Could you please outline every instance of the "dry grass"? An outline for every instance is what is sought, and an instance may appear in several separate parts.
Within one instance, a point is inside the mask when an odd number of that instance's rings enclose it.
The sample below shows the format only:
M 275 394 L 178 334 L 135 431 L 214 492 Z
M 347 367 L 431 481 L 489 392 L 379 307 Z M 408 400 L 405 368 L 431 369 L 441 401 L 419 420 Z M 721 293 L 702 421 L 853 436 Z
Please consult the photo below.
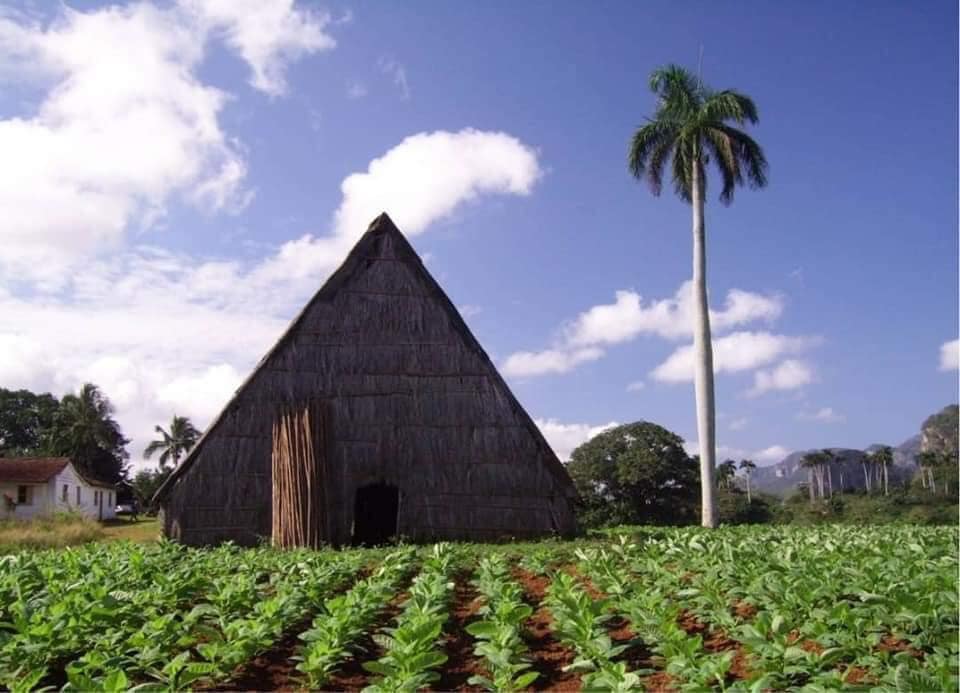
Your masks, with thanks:
M 58 548 L 99 540 L 105 537 L 104 528 L 96 521 L 82 516 L 64 513 L 48 517 L 29 520 L 12 520 L 0 522 L 0 553 L 7 553 L 24 549 L 35 549 Z

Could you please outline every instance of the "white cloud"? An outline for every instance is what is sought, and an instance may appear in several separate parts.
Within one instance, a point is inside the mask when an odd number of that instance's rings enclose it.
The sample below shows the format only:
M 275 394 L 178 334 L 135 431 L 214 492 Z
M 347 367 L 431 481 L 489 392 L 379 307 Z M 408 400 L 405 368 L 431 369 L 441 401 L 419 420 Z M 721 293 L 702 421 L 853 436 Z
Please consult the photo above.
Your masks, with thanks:
M 645 304 L 638 293 L 626 290 L 616 291 L 614 303 L 594 306 L 581 314 L 562 329 L 560 337 L 552 348 L 539 352 L 519 352 L 508 358 L 507 363 L 517 360 L 532 364 L 535 356 L 540 363 L 559 364 L 554 367 L 530 368 L 523 374 L 530 375 L 567 372 L 580 363 L 602 356 L 601 347 L 630 341 L 642 335 L 653 335 L 668 339 L 686 338 L 692 334 L 692 283 L 687 281 L 682 284 L 673 297 Z M 772 321 L 780 315 L 783 308 L 782 299 L 777 296 L 766 296 L 733 288 L 727 295 L 722 309 L 711 311 L 712 328 L 719 333 L 734 326 L 757 321 Z M 678 380 L 673 374 L 674 367 L 683 367 L 682 363 L 664 365 L 663 380 Z M 672 358 L 676 360 L 692 358 L 681 353 L 680 349 Z M 587 349 L 591 358 L 579 358 Z M 692 379 L 692 376 L 678 379 Z
M 580 423 L 566 424 L 553 419 L 544 419 L 536 418 L 535 422 L 559 458 L 564 461 L 568 460 L 576 447 L 604 431 L 619 425 L 616 421 L 605 424 L 596 426 Z
M 547 350 L 540 352 L 518 352 L 509 356 L 500 368 L 505 376 L 525 377 L 536 376 L 551 373 L 562 373 L 567 372 L 582 363 L 599 359 L 605 353 L 599 348 L 584 348 L 570 351 L 564 350 Z
M 483 308 L 480 306 L 469 304 L 464 304 L 466 305 L 457 306 L 457 308 L 463 318 L 468 318 L 479 314 L 483 312 Z
M 772 463 L 779 462 L 792 452 L 791 450 L 780 445 L 773 445 L 766 448 L 754 452 L 751 458 L 757 461 Z
M 332 49 L 336 44 L 333 38 L 324 32 L 331 20 L 329 15 L 294 7 L 294 0 L 179 0 L 179 5 L 198 20 L 198 24 L 207 31 L 222 32 L 226 44 L 247 63 L 251 71 L 250 83 L 255 88 L 273 96 L 284 94 L 287 88 L 284 75 L 287 64 L 306 54 Z
M 824 407 L 814 412 L 802 412 L 798 413 L 797 418 L 803 420 L 817 421 L 827 423 L 836 423 L 844 421 L 845 417 L 837 412 L 831 407 Z
M 940 370 L 945 371 L 960 369 L 960 340 L 955 340 L 944 343 L 940 348 Z
M 742 430 L 748 425 L 749 419 L 745 417 L 741 417 L 733 420 L 729 423 L 728 428 L 732 431 L 737 431 Z
M 382 57 L 378 63 L 382 72 L 391 78 L 395 86 L 399 89 L 402 100 L 407 100 L 412 96 L 407 78 L 406 68 L 395 60 Z
M 814 337 L 796 337 L 760 332 L 743 331 L 730 334 L 713 340 L 714 373 L 730 373 L 752 370 L 770 363 L 785 354 L 800 352 L 818 344 L 820 340 Z M 694 348 L 692 344 L 678 348 L 662 363 L 651 372 L 652 377 L 658 381 L 674 383 L 683 382 L 692 382 L 694 375 Z
M 643 380 L 639 381 L 635 381 L 628 384 L 626 388 L 626 392 L 637 392 L 643 390 L 646 386 Z
M 613 344 L 631 340 L 642 334 L 656 335 L 668 339 L 689 338 L 692 334 L 693 315 L 692 282 L 687 281 L 682 284 L 673 297 L 644 304 L 640 295 L 632 291 L 617 291 L 615 303 L 595 306 L 580 314 L 565 330 L 566 343 L 574 346 Z M 782 298 L 775 296 L 766 296 L 737 289 L 728 291 L 722 310 L 711 310 L 711 326 L 718 333 L 737 325 L 760 321 L 770 322 L 781 315 L 783 308 Z
M 14 13 L 0 13 L 0 79 L 25 81 L 46 93 L 31 115 L 0 120 L 0 210 L 0 270 L 46 288 L 61 287 L 68 270 L 104 250 L 118 248 L 131 228 L 148 227 L 164 216 L 168 202 L 177 197 L 210 210 L 239 211 L 253 194 L 244 188 L 247 171 L 242 145 L 225 134 L 218 120 L 229 95 L 202 82 L 197 74 L 207 44 L 217 32 L 250 63 L 256 86 L 274 94 L 282 90 L 286 62 L 304 53 L 332 45 L 322 38 L 322 18 L 294 9 L 290 1 L 196 1 L 162 9 L 145 2 L 80 12 L 62 6 L 46 26 Z
M 335 215 L 335 232 L 340 235 L 359 235 L 376 215 L 385 210 L 407 235 L 420 234 L 428 225 L 448 216 L 460 205 L 484 193 L 528 195 L 542 174 L 536 153 L 517 139 L 503 132 L 486 132 L 468 128 L 458 132 L 438 131 L 409 136 L 382 156 L 370 162 L 366 172 L 351 174 L 341 184 L 343 199 Z
M 769 391 L 780 391 L 800 388 L 814 381 L 814 372 L 810 365 L 802 361 L 790 359 L 782 362 L 772 369 L 759 371 L 754 374 L 754 386 L 746 393 L 750 396 L 758 396 Z
M 188 416 L 197 420 L 209 421 L 218 413 L 243 381 L 243 377 L 231 364 L 219 364 L 208 368 L 198 373 L 175 378 L 158 389 L 157 397 L 160 402 L 171 407 L 176 414 Z

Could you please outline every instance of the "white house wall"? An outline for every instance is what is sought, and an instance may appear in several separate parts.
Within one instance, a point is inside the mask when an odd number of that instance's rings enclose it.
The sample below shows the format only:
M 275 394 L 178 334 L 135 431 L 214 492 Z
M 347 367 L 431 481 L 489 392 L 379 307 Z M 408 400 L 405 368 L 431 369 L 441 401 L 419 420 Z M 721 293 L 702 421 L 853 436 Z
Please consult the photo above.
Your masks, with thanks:
M 0 519 L 10 519 L 27 520 L 45 514 L 49 512 L 49 492 L 47 484 L 14 484 L 3 482 L 0 486 Z M 32 492 L 31 502 L 27 504 L 19 504 L 11 511 L 7 506 L 4 496 L 8 496 L 16 500 L 18 496 L 18 486 L 27 485 Z
M 89 485 L 75 472 L 72 464 L 68 464 L 50 483 L 54 510 L 62 512 L 74 512 L 82 514 L 93 519 L 115 519 L 116 492 L 111 489 L 103 489 Z M 100 491 L 104 494 L 101 501 L 103 511 L 101 516 L 94 501 L 94 493 Z M 63 488 L 65 484 L 68 490 L 66 502 L 63 497 Z M 81 488 L 79 505 L 77 501 L 77 487 Z

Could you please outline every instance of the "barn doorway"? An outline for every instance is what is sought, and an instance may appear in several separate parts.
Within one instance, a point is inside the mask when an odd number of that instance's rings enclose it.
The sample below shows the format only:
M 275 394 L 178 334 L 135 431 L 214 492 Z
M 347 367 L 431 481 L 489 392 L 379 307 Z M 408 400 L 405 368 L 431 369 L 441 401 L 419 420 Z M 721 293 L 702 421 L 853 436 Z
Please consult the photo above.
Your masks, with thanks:
M 399 491 L 397 487 L 382 482 L 361 487 L 356 492 L 354 512 L 354 523 L 352 541 L 353 545 L 371 546 L 387 543 L 397 534 L 399 502 Z

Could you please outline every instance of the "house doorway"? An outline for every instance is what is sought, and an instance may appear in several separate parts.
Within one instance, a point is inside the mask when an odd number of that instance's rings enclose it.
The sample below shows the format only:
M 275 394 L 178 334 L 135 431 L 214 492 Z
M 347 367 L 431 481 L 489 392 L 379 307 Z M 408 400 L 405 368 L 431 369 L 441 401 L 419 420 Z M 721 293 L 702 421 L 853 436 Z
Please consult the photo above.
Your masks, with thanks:
M 365 485 L 356 491 L 352 543 L 356 546 L 370 546 L 388 543 L 397 533 L 398 525 L 399 493 L 398 487 L 383 483 Z

